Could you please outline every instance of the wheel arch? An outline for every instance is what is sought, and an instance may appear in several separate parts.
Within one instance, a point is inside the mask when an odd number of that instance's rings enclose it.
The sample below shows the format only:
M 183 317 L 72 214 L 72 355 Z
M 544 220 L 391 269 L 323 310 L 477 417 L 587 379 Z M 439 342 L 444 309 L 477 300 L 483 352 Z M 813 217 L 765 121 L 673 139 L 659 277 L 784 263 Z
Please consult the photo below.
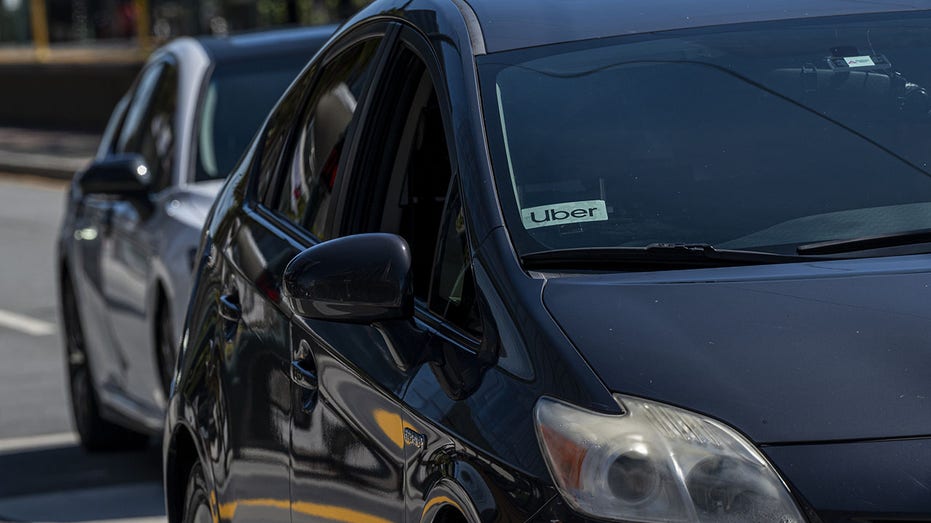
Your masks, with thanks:
M 420 523 L 481 523 L 481 518 L 465 488 L 451 477 L 445 477 L 436 482 L 430 490 L 420 518 Z
M 212 493 L 212 475 L 207 465 L 204 461 L 194 433 L 188 426 L 182 423 L 178 423 L 172 433 L 165 452 L 164 461 L 164 482 L 167 517 L 169 523 L 181 523 L 183 515 L 184 499 L 188 477 L 194 466 L 199 463 L 203 466 L 205 478 Z M 210 496 L 211 510 L 215 511 L 215 497 Z
M 189 283 L 182 278 L 176 263 L 163 258 L 171 258 L 171 253 L 163 253 L 154 257 L 151 261 L 146 290 L 146 313 L 149 326 L 149 339 L 154 344 L 158 339 L 158 318 L 163 308 L 167 306 L 168 318 L 171 323 L 171 331 L 176 336 L 180 332 L 179 313 L 183 313 L 186 302 L 179 302 L 179 299 L 187 299 L 189 291 L 184 290 Z M 153 356 L 158 348 L 153 345 Z

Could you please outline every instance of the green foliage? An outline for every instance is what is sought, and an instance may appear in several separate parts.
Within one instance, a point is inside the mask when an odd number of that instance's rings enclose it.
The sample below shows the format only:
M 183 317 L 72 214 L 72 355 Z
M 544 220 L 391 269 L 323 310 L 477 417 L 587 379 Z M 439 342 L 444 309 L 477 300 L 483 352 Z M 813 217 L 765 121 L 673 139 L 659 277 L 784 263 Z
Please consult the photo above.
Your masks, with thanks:
M 269 26 L 285 24 L 289 22 L 287 18 L 287 2 L 280 0 L 258 0 L 256 3 L 256 9 L 258 17 L 258 21 L 261 26 Z
M 301 23 L 312 25 L 330 23 L 343 20 L 367 5 L 372 0 L 296 0 Z

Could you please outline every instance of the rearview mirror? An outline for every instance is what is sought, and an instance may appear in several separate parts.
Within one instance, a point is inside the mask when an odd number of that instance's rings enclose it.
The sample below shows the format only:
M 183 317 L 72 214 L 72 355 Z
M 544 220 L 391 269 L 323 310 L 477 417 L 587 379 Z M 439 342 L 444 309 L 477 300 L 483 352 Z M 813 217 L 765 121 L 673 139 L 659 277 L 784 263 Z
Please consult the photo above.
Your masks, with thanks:
M 150 173 L 142 157 L 135 154 L 123 154 L 112 156 L 92 164 L 77 177 L 77 183 L 82 193 L 87 194 L 105 194 L 131 196 L 144 194 L 147 190 L 147 183 Z
M 410 250 L 406 241 L 397 235 L 374 233 L 349 236 L 328 241 L 307 249 L 295 257 L 285 269 L 283 280 L 283 300 L 296 315 L 307 318 L 354 323 L 368 323 L 413 317 L 413 297 Z

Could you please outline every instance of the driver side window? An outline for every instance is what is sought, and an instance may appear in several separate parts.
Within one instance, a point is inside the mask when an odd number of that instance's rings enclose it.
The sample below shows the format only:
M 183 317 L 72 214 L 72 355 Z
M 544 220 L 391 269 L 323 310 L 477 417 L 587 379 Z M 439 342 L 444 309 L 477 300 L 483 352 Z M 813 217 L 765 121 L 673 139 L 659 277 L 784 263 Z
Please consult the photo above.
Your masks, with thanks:
M 162 62 L 151 66 L 140 76 L 134 96 L 128 107 L 115 151 L 122 153 L 136 153 L 144 158 L 151 174 L 150 188 L 154 193 L 170 186 L 176 146 L 175 139 L 175 118 L 177 105 L 178 71 L 175 62 L 171 59 L 166 59 Z
M 354 118 L 364 90 L 367 85 L 380 39 L 372 38 L 350 48 L 325 65 L 315 83 L 310 95 L 306 112 L 296 131 L 290 158 L 286 156 L 281 166 L 285 174 L 278 202 L 278 213 L 320 240 L 327 239 L 328 217 L 340 170 L 340 161 L 350 126 Z
M 474 338 L 481 338 L 481 320 L 477 307 L 466 224 L 444 125 L 444 118 L 436 88 L 424 62 L 413 50 L 405 47 L 395 56 L 381 85 L 361 150 L 360 168 L 356 171 L 365 178 L 355 182 L 352 192 L 358 196 L 354 205 L 355 219 L 349 217 L 350 227 L 360 232 L 387 232 L 403 236 L 411 248 L 414 296 L 435 314 Z
M 472 269 L 465 218 L 459 192 L 458 180 L 453 180 L 450 186 L 450 193 L 440 232 L 429 299 L 429 309 L 462 329 L 471 336 L 480 339 L 482 332 L 482 323 L 477 301 Z

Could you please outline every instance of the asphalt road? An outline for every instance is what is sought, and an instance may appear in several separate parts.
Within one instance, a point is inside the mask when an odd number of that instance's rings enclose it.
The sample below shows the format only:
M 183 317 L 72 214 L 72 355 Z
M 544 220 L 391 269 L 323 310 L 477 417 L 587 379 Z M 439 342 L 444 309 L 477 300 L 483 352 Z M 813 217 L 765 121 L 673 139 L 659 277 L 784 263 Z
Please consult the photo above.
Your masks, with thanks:
M 14 177 L 0 174 L 0 521 L 51 522 L 90 522 L 94 521 L 152 523 L 165 521 L 161 482 L 160 452 L 155 441 L 150 451 L 139 453 L 86 454 L 77 444 L 72 429 L 61 346 L 54 273 L 55 239 L 63 208 L 65 184 L 34 178 Z

